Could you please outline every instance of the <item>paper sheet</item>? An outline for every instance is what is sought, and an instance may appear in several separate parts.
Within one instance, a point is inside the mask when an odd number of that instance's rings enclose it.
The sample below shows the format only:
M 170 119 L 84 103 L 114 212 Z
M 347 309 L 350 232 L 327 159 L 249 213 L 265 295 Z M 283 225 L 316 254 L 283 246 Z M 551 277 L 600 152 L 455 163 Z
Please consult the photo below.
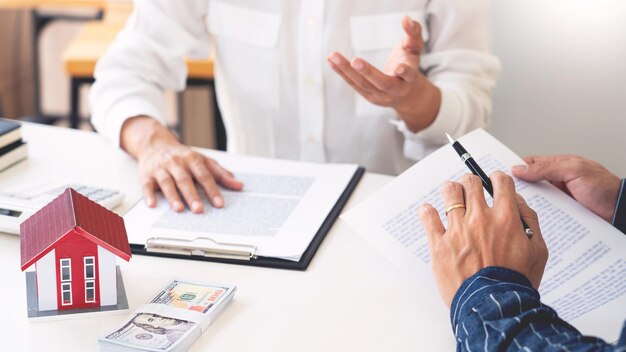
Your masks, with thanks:
M 626 313 L 626 236 L 606 222 L 577 203 L 571 198 L 547 182 L 532 184 L 517 180 L 516 189 L 538 213 L 541 230 L 548 247 L 550 256 L 540 288 L 542 301 L 556 309 L 559 315 L 586 334 L 597 335 L 609 341 L 616 341 Z M 342 217 L 356 232 L 376 247 L 388 258 L 409 274 L 411 279 L 437 292 L 430 268 L 430 258 L 427 240 L 416 211 L 422 203 L 431 203 L 439 212 L 446 225 L 440 188 L 446 180 L 456 180 L 468 171 L 452 147 L 448 145 L 438 150 L 409 169 L 381 190 L 346 213 Z M 487 174 L 499 170 L 509 173 L 513 165 L 522 164 L 522 159 L 482 129 L 478 129 L 461 138 L 461 142 L 478 162 Z
M 194 214 L 187 210 L 181 214 L 173 212 L 165 200 L 160 198 L 157 208 L 149 209 L 142 200 L 126 214 L 125 219 L 131 243 L 143 244 L 152 237 L 185 239 L 190 240 L 200 237 L 206 237 L 221 243 L 240 244 L 255 246 L 257 255 L 266 256 L 298 261 L 356 172 L 357 164 L 322 164 L 229 155 L 215 152 L 206 153 L 235 174 L 244 184 L 244 190 L 239 192 L 222 190 L 226 205 L 220 209 L 212 208 L 203 193 L 205 200 L 205 210 L 203 214 Z

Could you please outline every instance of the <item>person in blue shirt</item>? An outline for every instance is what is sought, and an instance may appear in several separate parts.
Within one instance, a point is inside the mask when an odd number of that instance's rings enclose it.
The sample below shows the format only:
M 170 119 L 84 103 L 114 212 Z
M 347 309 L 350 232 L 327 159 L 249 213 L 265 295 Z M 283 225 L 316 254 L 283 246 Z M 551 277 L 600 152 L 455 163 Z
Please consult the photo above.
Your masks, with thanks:
M 541 302 L 538 290 L 548 257 L 548 251 L 540 231 L 537 215 L 516 192 L 513 179 L 501 171 L 490 175 L 494 190 L 493 207 L 487 206 L 480 178 L 470 174 L 463 176 L 459 182 L 447 182 L 441 190 L 447 208 L 448 228 L 445 228 L 437 211 L 429 203 L 420 207 L 419 216 L 428 236 L 433 270 L 442 298 L 449 307 L 452 329 L 457 339 L 457 351 L 539 351 L 626 351 L 626 322 L 615 346 L 595 337 L 584 336 L 572 326 L 561 319 L 555 311 Z M 580 157 L 565 155 L 525 158 L 527 164 L 514 167 L 512 171 L 516 177 L 531 182 L 547 180 L 571 196 L 581 204 L 612 224 L 626 234 L 626 179 L 621 179 L 597 163 Z M 536 233 L 529 240 L 520 224 L 520 215 Z M 450 207 L 459 204 L 463 206 Z

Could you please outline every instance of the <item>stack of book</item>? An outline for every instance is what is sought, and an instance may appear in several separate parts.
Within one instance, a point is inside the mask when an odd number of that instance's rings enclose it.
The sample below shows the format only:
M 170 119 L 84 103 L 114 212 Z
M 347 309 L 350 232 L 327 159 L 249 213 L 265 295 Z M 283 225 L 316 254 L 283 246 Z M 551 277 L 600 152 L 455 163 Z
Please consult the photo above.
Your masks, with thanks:
M 0 171 L 1 171 L 27 158 L 28 152 L 26 142 L 22 140 L 21 129 L 21 125 L 6 119 L 0 119 Z

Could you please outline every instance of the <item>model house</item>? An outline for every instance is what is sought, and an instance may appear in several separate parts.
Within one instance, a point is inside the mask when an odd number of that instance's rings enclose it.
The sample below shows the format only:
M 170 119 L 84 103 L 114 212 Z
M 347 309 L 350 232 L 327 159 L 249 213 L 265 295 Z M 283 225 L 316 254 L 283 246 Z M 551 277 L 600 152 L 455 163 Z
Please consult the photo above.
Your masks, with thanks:
M 117 289 L 116 256 L 129 261 L 131 254 L 123 219 L 116 214 L 94 202 L 69 187 L 66 191 L 22 223 L 20 228 L 21 238 L 21 266 L 22 272 L 35 264 L 38 311 L 63 310 L 104 307 L 117 305 Z

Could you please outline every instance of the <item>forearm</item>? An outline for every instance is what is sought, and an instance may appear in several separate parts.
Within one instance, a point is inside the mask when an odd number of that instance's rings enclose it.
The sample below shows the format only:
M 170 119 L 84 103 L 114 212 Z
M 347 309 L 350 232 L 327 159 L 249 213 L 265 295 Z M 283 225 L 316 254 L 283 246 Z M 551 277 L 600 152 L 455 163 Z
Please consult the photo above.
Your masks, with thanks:
M 96 66 L 94 75 L 96 79 L 90 91 L 89 99 L 92 122 L 96 129 L 116 146 L 121 146 L 121 130 L 129 117 L 145 115 L 165 123 L 167 110 L 163 93 L 167 90 L 181 91 L 185 86 L 187 70 L 184 57 L 192 52 L 198 56 L 208 55 L 209 36 L 204 21 L 207 5 L 194 1 L 138 0 L 134 4 L 134 10 L 125 27 L 111 44 Z
M 167 128 L 157 121 L 147 116 L 138 116 L 127 119 L 124 123 L 120 133 L 120 146 L 133 157 L 138 158 L 144 152 L 150 149 L 159 148 L 164 150 L 169 146 L 180 144 L 177 139 Z
M 457 349 L 461 351 L 478 350 L 521 350 L 527 348 L 531 350 L 553 349 L 575 351 L 586 350 L 592 347 L 596 350 L 612 351 L 618 348 L 597 338 L 583 336 L 573 327 L 561 319 L 553 309 L 541 303 L 539 294 L 524 276 L 514 271 L 496 267 L 489 267 L 480 271 L 465 281 L 454 297 L 451 308 L 451 319 L 454 332 L 458 342 Z M 622 346 L 626 343 L 623 336 L 620 342 Z

